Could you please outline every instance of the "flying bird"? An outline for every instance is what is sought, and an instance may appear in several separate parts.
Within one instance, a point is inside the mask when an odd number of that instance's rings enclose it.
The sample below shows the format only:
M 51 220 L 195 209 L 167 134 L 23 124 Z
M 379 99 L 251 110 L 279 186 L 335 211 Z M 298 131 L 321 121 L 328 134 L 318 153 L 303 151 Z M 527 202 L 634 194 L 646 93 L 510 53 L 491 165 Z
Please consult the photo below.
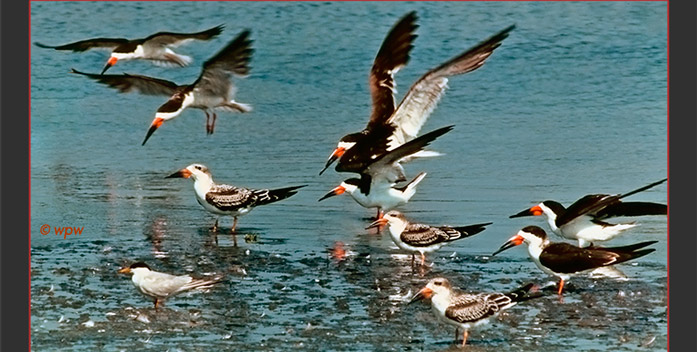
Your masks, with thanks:
M 245 30 L 216 54 L 204 63 L 198 79 L 191 84 L 185 85 L 179 85 L 170 81 L 146 76 L 126 74 L 114 75 L 101 75 L 85 73 L 73 69 L 72 73 L 81 74 L 118 90 L 123 93 L 134 91 L 147 95 L 157 95 L 170 96 L 169 100 L 159 107 L 142 144 L 143 146 L 153 133 L 166 121 L 174 118 L 183 112 L 188 107 L 204 110 L 207 118 L 206 123 L 206 130 L 209 135 L 213 133 L 217 116 L 214 109 L 221 109 L 229 111 L 248 112 L 252 109 L 250 105 L 237 102 L 233 98 L 236 92 L 236 88 L 231 81 L 231 76 L 243 77 L 248 75 L 250 69 L 249 64 L 253 51 L 249 37 L 251 31 Z
M 38 47 L 59 50 L 70 50 L 76 52 L 83 52 L 92 49 L 105 49 L 112 50 L 111 55 L 101 73 L 103 74 L 119 60 L 123 61 L 139 59 L 148 60 L 160 66 L 174 66 L 185 67 L 193 61 L 191 57 L 175 53 L 172 49 L 194 40 L 209 40 L 219 35 L 225 26 L 220 25 L 203 31 L 194 33 L 159 32 L 144 38 L 131 40 L 123 38 L 93 38 L 63 45 L 53 46 L 35 42 Z
M 370 74 L 369 83 L 373 106 L 368 125 L 360 132 L 349 134 L 341 138 L 337 146 L 328 159 L 320 175 L 334 162 L 338 159 L 335 170 L 339 172 L 359 172 L 379 156 L 415 138 L 445 91 L 449 77 L 470 72 L 479 68 L 516 26 L 511 26 L 450 60 L 427 72 L 411 86 L 399 105 L 395 106 L 394 94 L 396 85 L 393 75 L 408 63 L 413 41 L 416 37 L 416 12 L 410 12 L 395 24 L 386 37 L 375 59 Z M 431 151 L 424 151 L 414 156 L 420 157 L 441 155 Z

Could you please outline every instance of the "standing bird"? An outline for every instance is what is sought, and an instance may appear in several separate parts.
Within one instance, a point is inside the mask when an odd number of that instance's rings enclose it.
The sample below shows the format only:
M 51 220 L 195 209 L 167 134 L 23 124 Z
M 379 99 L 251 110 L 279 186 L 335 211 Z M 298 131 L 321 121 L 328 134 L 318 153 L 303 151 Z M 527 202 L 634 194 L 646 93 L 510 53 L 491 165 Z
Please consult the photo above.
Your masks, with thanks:
M 152 270 L 148 265 L 143 262 L 137 262 L 121 269 L 117 272 L 127 274 L 133 274 L 132 281 L 135 287 L 144 295 L 153 299 L 155 309 L 168 298 L 188 290 L 195 289 L 204 289 L 222 281 L 222 277 L 218 277 L 209 279 L 195 279 L 188 275 L 177 276 Z
M 580 248 L 566 242 L 550 242 L 544 230 L 536 226 L 528 226 L 522 229 L 499 248 L 492 256 L 523 243 L 528 245 L 529 256 L 542 271 L 560 278 L 558 292 L 561 296 L 565 281 L 569 281 L 571 275 L 585 271 L 616 264 L 641 257 L 655 251 L 653 248 L 638 250 L 659 241 L 648 241 L 626 246 L 606 248 L 593 246 L 584 248 Z
M 96 80 L 100 83 L 105 84 L 122 92 L 138 91 L 142 94 L 170 96 L 169 100 L 159 107 L 142 144 L 143 146 L 150 137 L 164 122 L 177 116 L 188 107 L 203 109 L 207 117 L 206 124 L 206 130 L 209 135 L 213 133 L 217 116 L 214 109 L 222 109 L 230 111 L 248 112 L 252 109 L 250 105 L 237 102 L 232 98 L 236 90 L 230 79 L 232 75 L 243 77 L 247 75 L 250 69 L 248 65 L 253 51 L 249 37 L 251 31 L 245 30 L 216 54 L 204 63 L 200 76 L 194 83 L 187 85 L 178 85 L 174 82 L 146 76 L 126 74 L 116 75 L 101 75 L 84 73 L 73 69 L 72 73 L 80 74 Z
M 414 252 L 419 252 L 421 255 L 421 265 L 423 266 L 425 262 L 425 253 L 435 252 L 443 246 L 453 241 L 473 236 L 483 231 L 492 222 L 458 227 L 443 226 L 435 227 L 424 224 L 409 222 L 404 215 L 394 209 L 385 214 L 382 219 L 378 219 L 367 228 L 389 225 L 389 230 L 392 240 L 400 248 L 412 252 L 412 267 L 414 264 Z
M 336 148 L 329 157 L 321 174 L 335 161 L 339 160 L 335 168 L 338 172 L 359 172 L 379 156 L 415 138 L 447 88 L 448 77 L 473 71 L 482 66 L 486 60 L 515 27 L 509 27 L 474 47 L 429 71 L 413 84 L 397 108 L 394 97 L 395 89 L 394 74 L 407 64 L 416 34 L 416 13 L 412 12 L 404 17 L 391 29 L 378 52 L 371 70 L 369 82 L 373 106 L 369 122 L 363 131 L 347 135 L 341 138 Z M 423 157 L 440 155 L 437 153 L 425 151 L 414 156 Z
M 510 216 L 510 218 L 545 215 L 553 232 L 565 238 L 578 240 L 579 247 L 584 247 L 595 241 L 606 241 L 612 239 L 623 231 L 637 225 L 633 222 L 626 224 L 613 224 L 602 221 L 608 218 L 624 216 L 667 215 L 667 205 L 648 202 L 621 202 L 622 198 L 647 190 L 660 184 L 668 179 L 663 179 L 627 193 L 618 195 L 596 194 L 587 195 L 575 202 L 567 208 L 555 201 L 549 200 Z
M 509 293 L 466 293 L 455 290 L 446 278 L 436 278 L 429 281 L 427 285 L 416 294 L 409 303 L 430 298 L 433 311 L 438 319 L 448 324 L 456 327 L 456 343 L 459 336 L 459 328 L 463 329 L 463 337 L 462 346 L 465 346 L 471 328 L 488 322 L 488 319 L 520 302 L 543 296 L 538 292 L 533 292 L 536 288 L 531 282 Z
M 406 181 L 406 177 L 401 163 L 419 153 L 434 140 L 451 130 L 454 126 L 447 126 L 425 134 L 373 159 L 370 164 L 356 172 L 360 174 L 360 179 L 349 179 L 322 197 L 319 201 L 342 193 L 347 189 L 354 189 L 350 193 L 357 202 L 365 207 L 377 207 L 377 218 L 382 218 L 382 210 L 387 210 L 407 202 L 415 191 L 415 187 L 425 175 L 425 172 L 419 175 L 402 189 L 395 186 L 399 182 Z
M 350 178 L 342 182 L 342 183 L 318 200 L 321 201 L 330 197 L 346 193 L 350 195 L 357 203 L 366 208 L 377 208 L 376 220 L 382 218 L 383 211 L 388 211 L 399 206 L 407 203 L 415 193 L 417 186 L 427 174 L 426 172 L 421 172 L 412 180 L 403 186 L 397 187 L 394 183 L 384 182 L 372 182 L 368 177 L 356 178 Z
M 226 215 L 234 217 L 234 222 L 230 232 L 233 234 L 234 245 L 237 246 L 237 241 L 235 236 L 238 217 L 249 213 L 254 207 L 276 202 L 287 198 L 297 193 L 297 189 L 304 187 L 307 185 L 296 186 L 270 190 L 271 189 L 263 189 L 259 190 L 237 187 L 230 185 L 214 183 L 212 176 L 209 170 L 206 166 L 199 164 L 191 164 L 185 168 L 174 173 L 165 178 L 193 178 L 196 199 L 203 208 L 212 213 L 218 215 Z M 213 232 L 217 232 L 218 220 L 217 218 L 213 228 Z
M 75 52 L 82 52 L 93 48 L 106 49 L 112 50 L 111 55 L 101 73 L 102 75 L 119 60 L 129 60 L 140 59 L 149 60 L 160 66 L 174 66 L 185 67 L 193 61 L 191 57 L 175 53 L 172 49 L 193 40 L 209 40 L 219 35 L 225 26 L 220 25 L 204 31 L 193 33 L 158 32 L 145 38 L 131 40 L 123 38 L 94 38 L 58 46 L 52 46 L 35 42 L 34 44 L 42 48 L 48 48 L 58 50 L 71 50 Z

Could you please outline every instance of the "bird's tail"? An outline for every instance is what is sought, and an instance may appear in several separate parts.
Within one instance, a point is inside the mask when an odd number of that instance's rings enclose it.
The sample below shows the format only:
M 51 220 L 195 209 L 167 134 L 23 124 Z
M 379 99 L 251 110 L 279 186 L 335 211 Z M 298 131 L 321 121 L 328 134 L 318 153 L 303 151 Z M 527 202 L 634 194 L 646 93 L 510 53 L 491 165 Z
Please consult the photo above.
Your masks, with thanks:
M 248 104 L 236 102 L 237 101 L 232 100 L 232 101 L 225 103 L 225 105 L 219 106 L 222 108 L 226 110 L 234 111 L 238 112 L 243 113 L 249 112 L 253 110 L 252 106 Z
M 404 186 L 403 187 L 395 188 L 401 191 L 405 194 L 406 198 L 411 198 L 414 194 L 416 191 L 416 186 L 424 179 L 427 174 L 426 172 L 420 172 L 414 179 Z
M 266 193 L 262 199 L 260 199 L 259 204 L 267 204 L 279 201 L 287 198 L 297 193 L 298 189 L 308 185 L 302 185 L 300 186 L 295 186 L 277 189 L 260 191 L 258 192 L 264 192 Z
M 536 298 L 543 296 L 542 292 L 540 292 L 539 287 L 533 283 L 529 283 L 515 290 L 505 294 L 508 297 L 514 302 L 520 302 Z
M 461 233 L 461 238 L 463 238 L 470 237 L 479 233 L 485 230 L 485 227 L 493 223 L 491 222 L 487 222 L 489 223 L 484 223 L 464 226 L 460 227 L 453 227 L 453 228 Z
M 204 289 L 209 288 L 213 285 L 222 282 L 224 278 L 222 275 L 218 277 L 211 278 L 205 279 L 194 279 L 189 283 L 181 287 L 179 291 L 183 291 L 193 289 Z
M 646 241 L 630 245 L 617 247 L 609 247 L 605 248 L 601 247 L 595 247 L 598 248 L 603 249 L 609 252 L 615 253 L 618 257 L 616 261 L 612 265 L 617 264 L 634 259 L 644 256 L 655 251 L 655 249 L 653 248 L 638 250 L 650 245 L 659 242 L 655 240 L 653 241 Z

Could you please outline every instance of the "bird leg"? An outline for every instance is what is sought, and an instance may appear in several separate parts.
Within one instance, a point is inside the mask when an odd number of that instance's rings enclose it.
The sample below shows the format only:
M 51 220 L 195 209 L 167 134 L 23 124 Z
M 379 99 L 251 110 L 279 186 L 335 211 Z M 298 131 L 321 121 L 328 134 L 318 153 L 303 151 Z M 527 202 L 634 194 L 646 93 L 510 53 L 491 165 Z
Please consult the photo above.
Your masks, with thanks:
M 415 260 L 415 255 L 416 254 L 412 253 L 412 257 L 411 264 L 412 269 L 414 268 Z
M 214 112 L 212 112 L 212 122 L 210 126 L 209 134 L 213 134 L 216 120 L 217 118 L 217 114 Z
M 218 224 L 218 219 L 216 219 L 216 221 L 213 227 L 211 228 L 212 232 L 217 232 Z
M 466 343 L 468 336 L 468 330 L 465 329 L 463 333 L 463 338 L 462 347 L 464 347 Z
M 237 247 L 236 230 L 237 223 L 238 219 L 237 217 L 234 217 L 233 228 L 232 226 L 231 233 L 233 237 L 234 246 Z
M 560 278 L 559 288 L 558 291 L 558 295 L 562 296 L 562 292 L 564 285 L 564 279 Z
M 159 301 L 160 300 L 156 298 L 154 302 L 154 306 L 155 310 L 157 310 Z
M 456 328 L 455 335 L 455 342 L 457 343 L 459 336 L 459 328 Z
M 377 212 L 376 219 L 378 220 L 383 218 L 383 214 L 381 208 L 379 207 L 377 207 Z
M 421 253 L 421 266 L 424 266 L 425 262 L 425 254 L 423 253 Z

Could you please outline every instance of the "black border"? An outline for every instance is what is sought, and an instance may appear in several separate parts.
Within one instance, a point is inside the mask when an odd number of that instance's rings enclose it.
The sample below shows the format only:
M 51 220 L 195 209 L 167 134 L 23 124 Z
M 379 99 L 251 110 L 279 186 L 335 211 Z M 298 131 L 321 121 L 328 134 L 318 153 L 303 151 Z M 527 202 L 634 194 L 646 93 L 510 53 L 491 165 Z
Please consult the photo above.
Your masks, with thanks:
M 669 326 L 669 350 L 672 345 L 675 350 L 697 351 L 696 319 L 697 315 L 696 288 L 697 270 L 697 242 L 696 217 L 697 175 L 696 171 L 697 157 L 697 144 L 695 140 L 697 132 L 697 107 L 696 98 L 697 58 L 695 45 L 697 41 L 695 19 L 697 7 L 693 1 L 669 1 L 669 178 Z
M 29 20 L 30 2 L 20 1 L 0 1 L 0 66 L 0 163 L 0 210 L 2 214 L 0 221 L 0 350 L 18 351 L 30 348 L 29 304 L 29 223 L 29 171 Z M 669 126 L 669 217 L 670 221 L 669 264 L 669 344 L 678 350 L 693 351 L 697 350 L 697 243 L 697 186 L 697 145 L 696 141 L 697 130 L 696 47 L 697 40 L 695 18 L 697 7 L 694 1 L 669 1 L 669 56 L 670 60 L 669 79 L 670 85 L 669 108 L 670 113 Z
M 1 52 L 0 93 L 0 159 L 2 163 L 0 179 L 0 208 L 2 215 L 0 222 L 0 311 L 0 351 L 17 351 L 28 350 L 30 345 L 30 334 L 29 237 L 29 198 L 30 194 L 29 181 L 30 170 L 29 155 L 29 47 L 29 1 L 5 1 L 0 4 L 0 42 L 2 46 Z

